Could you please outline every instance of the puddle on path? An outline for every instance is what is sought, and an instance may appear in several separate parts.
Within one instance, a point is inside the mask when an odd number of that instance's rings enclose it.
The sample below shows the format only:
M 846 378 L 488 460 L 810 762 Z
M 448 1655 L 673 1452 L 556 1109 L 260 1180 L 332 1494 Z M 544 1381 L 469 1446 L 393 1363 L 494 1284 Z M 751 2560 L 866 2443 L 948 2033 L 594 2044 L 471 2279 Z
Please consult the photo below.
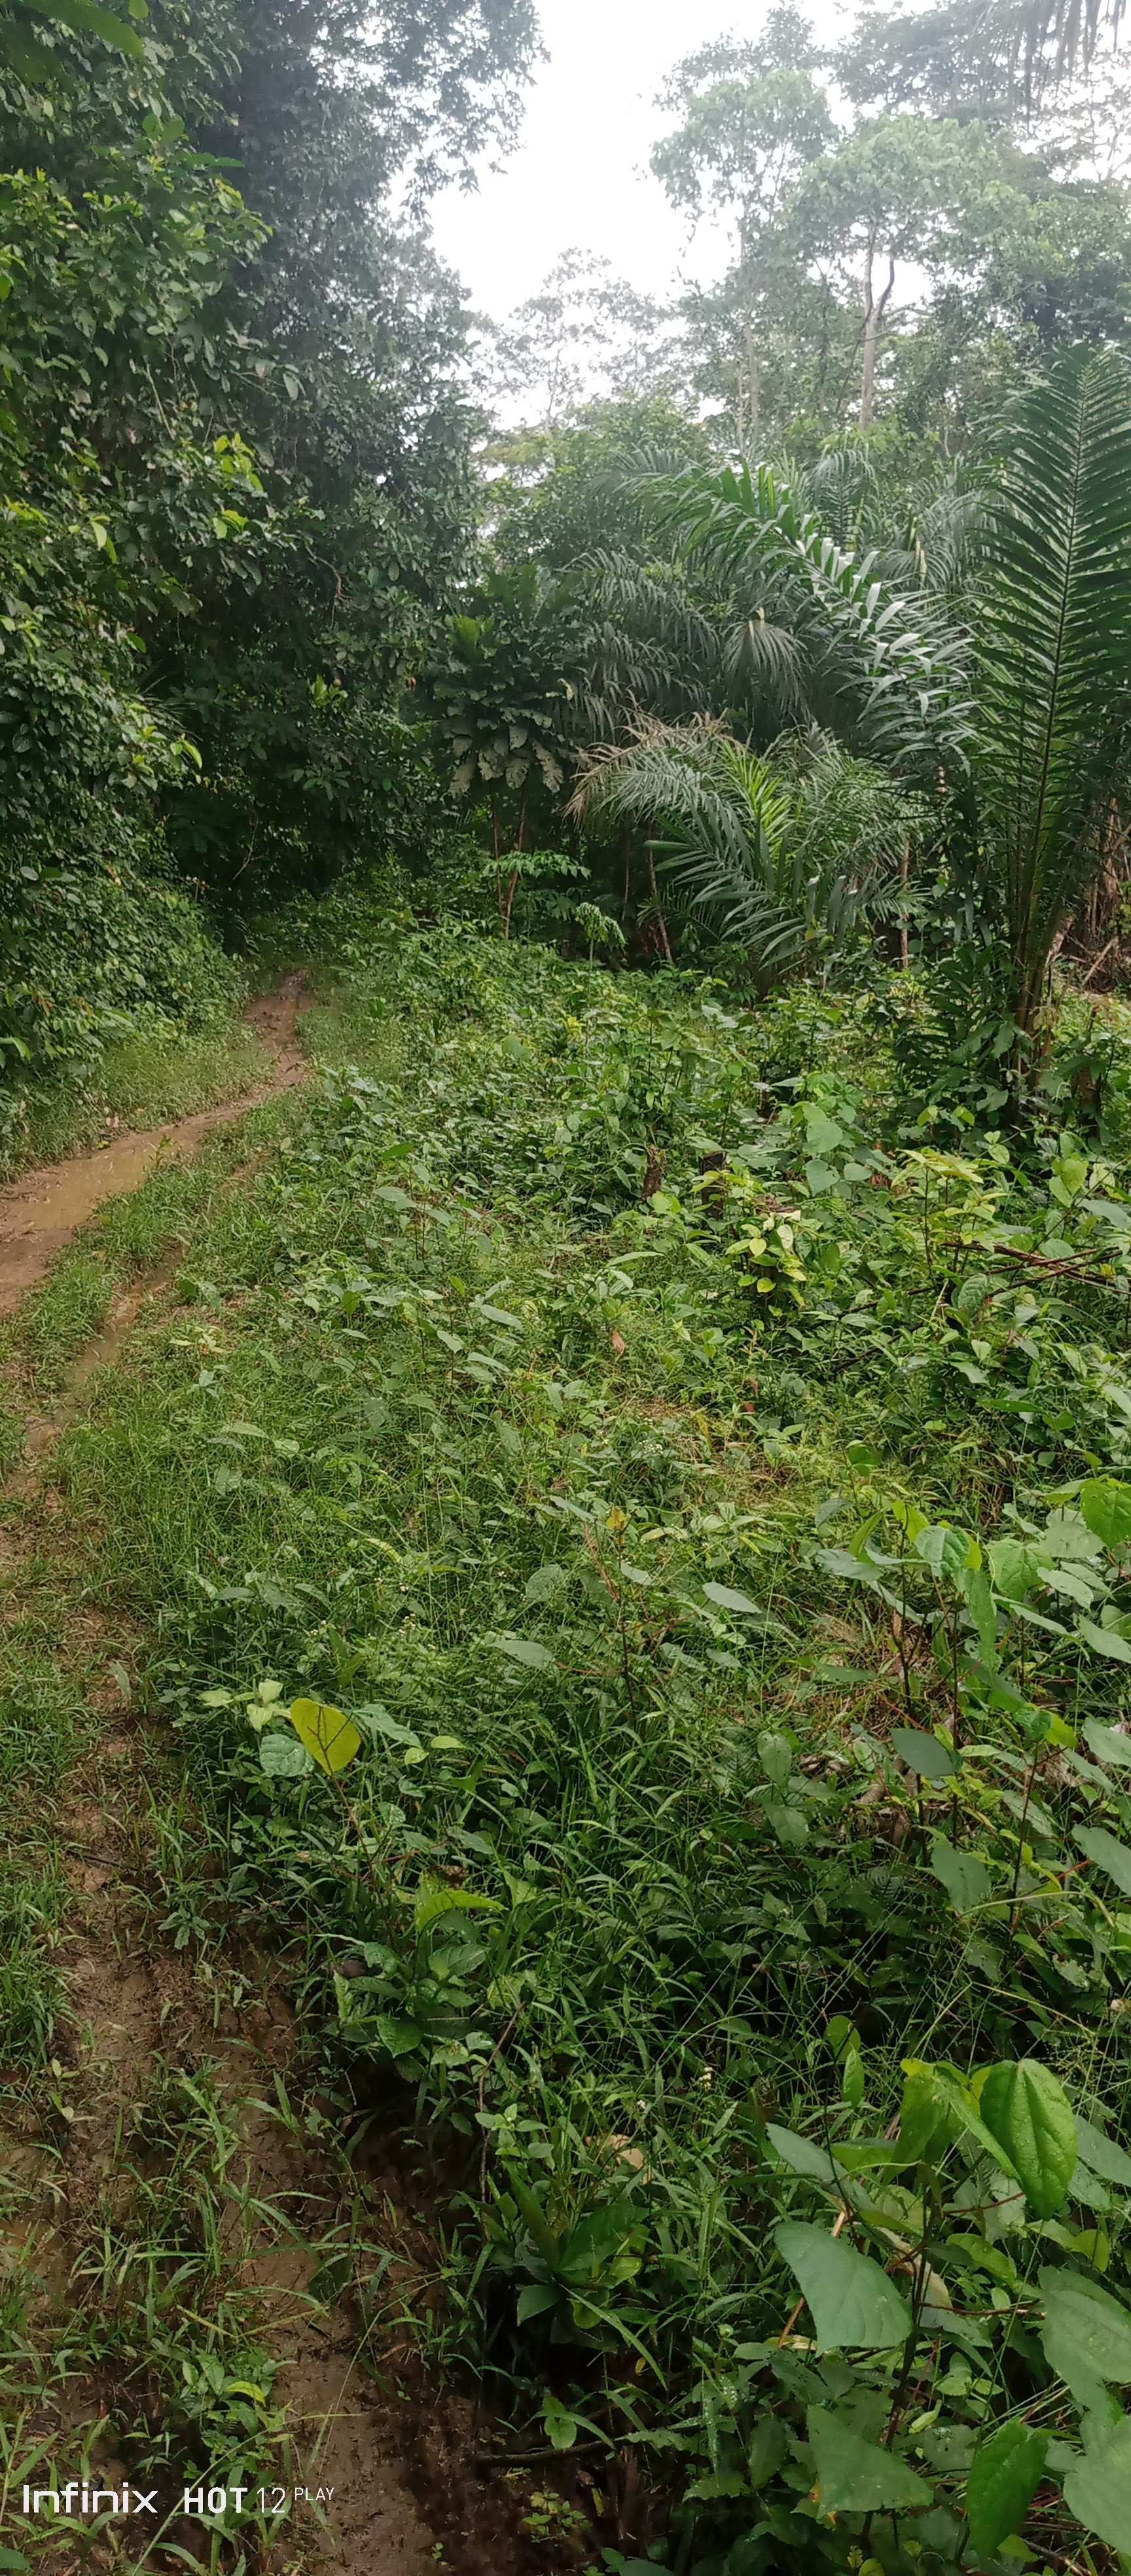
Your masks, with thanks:
M 53 1259 L 104 1201 L 136 1189 L 161 1154 L 191 1152 L 205 1134 L 303 1079 L 309 1063 L 293 1039 L 299 1013 L 314 1005 L 302 973 L 287 977 L 276 994 L 255 998 L 241 1014 L 276 1058 L 273 1069 L 264 1083 L 228 1102 L 178 1121 L 123 1135 L 104 1148 L 26 1173 L 0 1190 L 0 1315 L 11 1311 L 45 1276 Z

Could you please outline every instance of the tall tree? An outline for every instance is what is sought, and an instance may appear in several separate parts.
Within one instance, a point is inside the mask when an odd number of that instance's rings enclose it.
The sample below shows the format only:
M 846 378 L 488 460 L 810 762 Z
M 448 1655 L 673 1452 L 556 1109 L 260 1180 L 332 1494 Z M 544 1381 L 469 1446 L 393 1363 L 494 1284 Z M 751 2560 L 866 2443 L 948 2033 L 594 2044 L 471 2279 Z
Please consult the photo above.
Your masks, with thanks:
M 242 894 L 334 865 L 356 842 L 349 813 L 374 813 L 375 846 L 382 846 L 380 779 L 392 780 L 390 816 L 417 784 L 412 744 L 388 730 L 395 694 L 441 624 L 468 558 L 470 414 L 455 381 L 467 329 L 457 282 L 437 262 L 421 224 L 429 190 L 454 175 L 470 182 L 477 153 L 507 143 L 537 36 L 528 0 L 206 0 L 154 0 L 138 53 L 113 53 L 91 36 L 51 32 L 60 77 L 40 92 L 14 79 L 0 86 L 0 130 L 8 167 L 65 182 L 81 230 L 92 227 L 99 196 L 143 145 L 194 157 L 204 185 L 236 186 L 248 225 L 239 260 L 213 278 L 159 405 L 170 431 L 203 452 L 239 436 L 274 510 L 305 531 L 301 545 L 262 561 L 239 594 L 198 556 L 173 597 L 141 592 L 134 609 L 149 649 L 149 678 L 200 745 L 203 772 L 169 801 L 169 825 L 185 865 L 220 891 L 237 874 Z M 98 449 L 114 462 L 107 522 L 114 546 L 140 487 L 150 491 L 155 413 L 141 431 L 103 369 L 91 393 Z M 134 365 L 154 344 L 140 319 L 134 331 Z
M 682 123 L 654 145 L 650 163 L 672 205 L 695 221 L 706 211 L 731 217 L 737 228 L 738 258 L 729 283 L 729 302 L 739 310 L 734 385 L 736 435 L 741 446 L 745 428 L 754 436 L 760 420 L 761 334 L 775 306 L 773 236 L 801 174 L 828 150 L 835 132 L 825 92 L 812 75 L 812 32 L 796 10 L 772 10 L 761 43 L 708 46 L 676 67 L 661 97 L 682 110 Z
M 957 118 L 980 117 L 1002 122 L 1034 113 L 1066 75 L 1090 63 L 1106 35 L 1114 43 L 1123 13 L 1123 0 L 940 0 L 925 9 L 891 9 L 881 0 L 867 0 L 834 60 L 838 80 L 848 98 L 859 107 L 918 110 Z

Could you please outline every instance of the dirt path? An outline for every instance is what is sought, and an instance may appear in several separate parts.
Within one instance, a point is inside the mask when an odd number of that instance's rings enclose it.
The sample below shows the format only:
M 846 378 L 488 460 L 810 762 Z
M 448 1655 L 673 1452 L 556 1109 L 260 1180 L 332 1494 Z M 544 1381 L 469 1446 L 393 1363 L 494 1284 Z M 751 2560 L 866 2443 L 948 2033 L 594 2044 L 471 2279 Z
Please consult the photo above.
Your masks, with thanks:
M 53 1259 L 104 1201 L 136 1189 L 161 1153 L 189 1153 L 212 1128 L 232 1121 L 272 1095 L 300 1082 L 309 1066 L 294 1037 L 298 1016 L 314 1003 L 302 972 L 288 976 L 276 994 L 250 1000 L 241 1015 L 276 1058 L 265 1083 L 229 1101 L 176 1122 L 125 1134 L 100 1150 L 27 1172 L 0 1190 L 0 1315 L 12 1310 L 45 1276 Z
M 333 2569 L 337 2576 L 426 2576 L 440 2564 L 459 2576 L 513 2576 L 529 2563 L 514 2492 L 478 2446 L 489 2437 L 465 2397 L 435 2395 L 416 2360 L 413 2318 L 429 2305 L 437 2262 L 422 2145 L 379 2128 L 350 2167 L 268 2107 L 279 2075 L 286 2102 L 296 2038 L 279 1965 L 238 1943 L 209 1956 L 169 1942 L 167 1865 L 158 1853 L 157 1811 L 172 1741 L 135 1700 L 139 1641 L 122 1619 L 103 1617 L 89 1579 L 88 1534 L 75 1528 L 52 1468 L 56 1441 L 86 1402 L 91 1380 L 133 1333 L 164 1324 L 172 1259 L 133 1286 L 71 1368 L 50 1414 L 28 1420 L 23 1464 L 0 1490 L 0 1634 L 31 1611 L 45 1554 L 55 1563 L 64 1607 L 58 1637 L 59 1670 L 72 1670 L 98 1726 L 48 1828 L 70 1888 L 69 1920 L 59 1953 L 69 2012 L 55 2034 L 66 2131 L 41 2127 L 31 2093 L 0 2116 L 0 2164 L 27 2184 L 32 2212 L 0 2249 L 25 2245 L 59 2320 L 100 2310 L 98 2246 L 108 2224 L 119 2231 L 121 2258 L 140 2229 L 150 2173 L 131 2142 L 172 2086 L 203 2085 L 226 2127 L 250 2220 L 228 2238 L 233 2293 L 251 2292 L 280 2365 L 273 2398 L 286 2417 L 286 2508 L 272 2538 L 251 2544 L 263 2576 Z M 16 1221 L 0 1251 L 0 1307 L 12 1308 L 101 1201 L 137 1186 L 162 1150 L 188 1151 L 206 1131 L 302 1079 L 306 1062 L 293 1041 L 305 984 L 300 975 L 246 1013 L 276 1055 L 269 1081 L 229 1104 L 37 1173 L 0 1194 L 0 1223 Z M 102 2363 L 51 2394 L 31 2395 L 20 2438 L 77 2463 L 94 2427 L 96 2482 L 115 2492 L 146 2455 L 138 2399 L 156 2429 L 164 2408 L 131 2367 Z M 144 2484 L 159 2480 L 161 2548 L 196 2564 L 209 2543 L 179 2512 L 177 2483 L 152 2458 Z M 307 2287 L 323 2253 L 353 2239 L 361 2212 L 370 2259 L 322 2305 Z M 62 2542 L 41 2560 L 45 2576 L 78 2576 L 74 2542 Z M 375 2259 L 385 2280 L 381 2308 L 371 2313 L 362 2284 Z M 199 2167 L 201 2193 L 226 2189 L 208 2148 Z M 0 2543 L 26 2543 L 26 2524 L 6 2517 Z M 124 2457 L 108 2427 L 133 2426 Z M 139 1777 L 156 1793 L 139 1799 Z

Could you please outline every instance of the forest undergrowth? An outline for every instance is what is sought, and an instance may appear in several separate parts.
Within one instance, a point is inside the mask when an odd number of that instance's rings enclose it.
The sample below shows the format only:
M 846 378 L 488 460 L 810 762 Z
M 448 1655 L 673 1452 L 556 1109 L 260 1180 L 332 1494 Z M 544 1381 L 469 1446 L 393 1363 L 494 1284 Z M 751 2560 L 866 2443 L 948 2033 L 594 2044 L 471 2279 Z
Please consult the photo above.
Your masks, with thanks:
M 220 1985 L 254 1944 L 282 1962 L 296 2027 L 287 2112 L 361 2171 L 365 2139 L 397 2127 L 425 2146 L 433 2172 L 435 2275 L 410 2308 L 416 2351 L 433 2378 L 479 2387 L 484 2446 L 543 2463 L 523 2490 L 530 2560 L 628 2576 L 1079 2571 L 1131 2566 L 1131 2279 L 1126 2256 L 1131 1834 L 1125 1706 L 1131 1651 L 1131 1128 L 1124 1110 L 1128 1033 L 1112 1005 L 1107 1085 L 1085 1135 L 1053 1054 L 1043 1119 L 1015 1134 L 901 1119 L 888 1003 L 798 987 L 754 1010 L 699 976 L 619 977 L 459 925 L 354 943 L 345 998 L 306 1024 L 318 1077 L 263 1113 L 255 1161 L 227 1191 L 162 1174 L 67 1257 L 98 1262 L 111 1238 L 175 1249 L 167 1309 L 102 1377 L 52 1462 L 57 1514 L 81 1598 L 139 1638 L 136 1687 L 161 1754 L 152 1857 L 155 1932 Z M 272 2455 L 271 2362 L 216 2267 L 204 2316 L 146 2344 L 136 2317 L 130 2203 L 115 2200 L 96 2294 L 117 2440 L 230 2488 Z M 36 1836 L 9 1846 L 11 2043 L 46 2121 L 73 2041 Z M 388 2271 L 356 2202 L 320 2258 L 315 2294 L 347 2303 L 366 2367 L 379 2374 Z M 15 1681 L 5 1689 L 62 1743 L 59 1686 Z M 216 2516 L 213 2563 L 236 2565 L 237 2525 Z M 40 1801 L 47 1753 L 32 1733 L 24 1786 Z M 50 1289 L 23 1329 L 50 1356 Z M 185 2409 L 188 2348 L 210 2401 Z

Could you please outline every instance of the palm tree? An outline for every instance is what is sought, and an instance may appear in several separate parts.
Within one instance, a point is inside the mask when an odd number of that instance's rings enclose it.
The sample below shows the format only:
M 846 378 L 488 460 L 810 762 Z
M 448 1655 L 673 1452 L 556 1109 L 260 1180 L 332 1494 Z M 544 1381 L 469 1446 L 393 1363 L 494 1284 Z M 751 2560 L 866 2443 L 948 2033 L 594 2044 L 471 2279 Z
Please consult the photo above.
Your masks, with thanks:
M 906 557 L 907 580 L 893 579 L 891 559 L 845 547 L 770 467 L 707 475 L 698 468 L 670 481 L 660 504 L 668 528 L 732 595 L 762 595 L 771 578 L 803 663 L 807 700 L 820 697 L 842 739 L 921 787 L 941 808 L 954 861 L 968 870 L 1006 937 L 1011 964 L 1010 1002 L 1018 1028 L 1031 1037 L 1039 1017 L 1048 964 L 1059 934 L 1098 872 L 1112 816 L 1121 814 L 1131 783 L 1131 368 L 1122 356 L 1080 349 L 1066 354 L 1047 384 L 1028 391 L 1001 424 L 1006 463 L 983 497 L 955 495 Z
M 986 572 L 976 597 L 974 654 L 980 716 L 971 751 L 972 796 L 958 807 L 970 856 L 986 856 L 1001 892 L 1012 964 L 1012 1008 L 1020 1029 L 1032 1033 L 1040 1010 L 1049 960 L 1058 936 L 1086 895 L 1101 865 L 1107 826 L 1124 805 L 1131 779 L 1131 370 L 1122 356 L 1074 354 L 1025 399 L 1010 423 L 1008 464 L 988 511 Z
M 646 827 L 656 835 L 651 847 L 694 902 L 713 916 L 724 935 L 741 942 L 763 990 L 805 959 L 820 958 L 849 938 L 863 920 L 896 911 L 900 864 L 909 836 L 921 828 L 922 808 L 885 774 L 847 754 L 832 738 L 817 731 L 785 737 L 762 758 L 737 741 L 717 718 L 669 727 L 639 717 L 626 743 L 597 747 L 582 761 L 570 812 L 584 827 L 613 821 Z

